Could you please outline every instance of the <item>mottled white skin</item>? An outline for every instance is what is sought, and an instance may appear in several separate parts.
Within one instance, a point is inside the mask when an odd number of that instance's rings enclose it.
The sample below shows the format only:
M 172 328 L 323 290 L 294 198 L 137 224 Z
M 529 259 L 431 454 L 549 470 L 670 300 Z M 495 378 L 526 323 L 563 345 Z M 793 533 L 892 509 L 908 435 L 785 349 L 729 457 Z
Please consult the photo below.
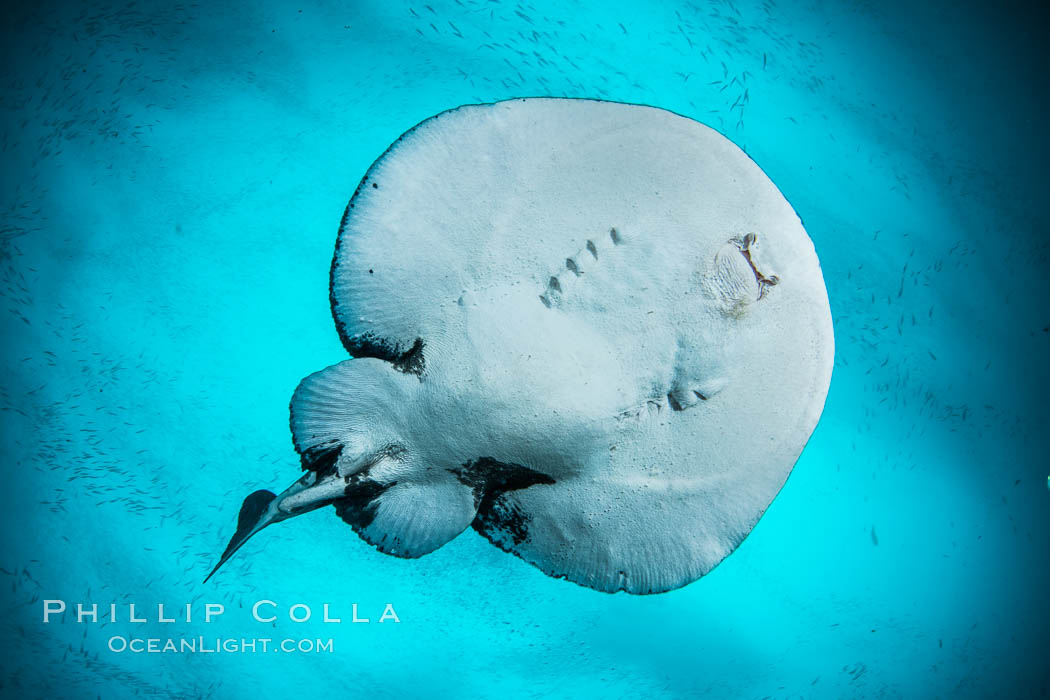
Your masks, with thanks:
M 333 311 L 345 337 L 368 333 L 406 350 L 421 337 L 426 367 L 418 377 L 377 358 L 352 359 L 305 379 L 293 399 L 293 431 L 299 451 L 333 439 L 346 446 L 337 464 L 340 478 L 367 468 L 370 480 L 396 484 L 376 499 L 375 518 L 360 534 L 385 552 L 412 557 L 434 550 L 469 526 L 477 513 L 474 494 L 453 471 L 482 456 L 530 468 L 554 480 L 503 493 L 495 510 L 513 510 L 528 529 L 526 538 L 488 526 L 485 536 L 549 573 L 601 591 L 660 592 L 683 586 L 708 572 L 743 540 L 782 486 L 820 417 L 834 361 L 830 309 L 817 257 L 796 213 L 756 164 L 726 138 L 696 122 L 656 108 L 586 100 L 530 99 L 459 108 L 424 122 L 397 142 L 370 170 L 346 214 L 332 274 Z

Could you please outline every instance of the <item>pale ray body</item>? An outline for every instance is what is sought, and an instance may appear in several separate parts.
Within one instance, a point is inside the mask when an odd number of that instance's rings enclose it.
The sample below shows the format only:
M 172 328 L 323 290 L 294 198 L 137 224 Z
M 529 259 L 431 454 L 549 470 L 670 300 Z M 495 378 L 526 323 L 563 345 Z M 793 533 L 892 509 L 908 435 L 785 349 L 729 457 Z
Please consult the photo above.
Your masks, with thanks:
M 330 503 L 368 541 L 387 553 L 412 557 L 430 552 L 469 527 L 552 575 L 605 591 L 656 592 L 676 588 L 706 573 L 739 545 L 780 489 L 818 421 L 830 379 L 833 351 L 830 311 L 817 257 L 798 217 L 758 166 L 728 140 L 696 122 L 654 108 L 584 100 L 530 99 L 460 108 L 428 120 L 401 138 L 369 171 L 346 211 L 331 273 L 333 315 L 352 359 L 306 378 L 292 399 L 292 431 L 308 474 L 278 498 L 261 495 L 246 506 L 227 555 L 267 524 Z

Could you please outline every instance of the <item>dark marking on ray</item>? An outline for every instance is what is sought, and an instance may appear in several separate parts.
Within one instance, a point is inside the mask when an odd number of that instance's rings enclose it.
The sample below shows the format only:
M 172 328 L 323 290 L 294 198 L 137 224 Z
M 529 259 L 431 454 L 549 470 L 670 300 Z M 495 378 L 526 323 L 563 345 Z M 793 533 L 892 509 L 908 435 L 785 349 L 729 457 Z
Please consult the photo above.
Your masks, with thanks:
M 337 326 L 340 326 L 340 336 L 347 351 L 355 358 L 370 357 L 390 362 L 396 370 L 404 373 L 413 374 L 421 377 L 425 369 L 424 342 L 422 338 L 416 338 L 412 346 L 406 349 L 399 343 L 380 338 L 369 332 L 350 337 L 345 336 L 345 330 L 340 325 L 337 318 Z
M 472 489 L 476 504 L 480 505 L 485 499 L 511 491 L 523 489 L 538 484 L 552 484 L 556 482 L 548 475 L 518 464 L 502 462 L 488 456 L 467 462 L 460 468 L 448 470 L 462 483 Z
M 550 476 L 521 465 L 501 462 L 490 457 L 483 457 L 464 464 L 462 468 L 449 470 L 462 483 L 471 489 L 478 512 L 472 524 L 473 528 L 499 547 L 503 548 L 501 534 L 508 536 L 515 546 L 527 541 L 530 516 L 504 497 L 507 493 L 540 484 L 552 485 L 556 482 Z
M 349 219 L 350 211 L 351 207 L 348 205 L 345 209 L 340 221 L 339 230 L 340 234 L 344 230 L 347 224 Z M 336 251 L 338 251 L 339 245 L 339 237 L 337 237 Z
M 595 260 L 598 258 L 597 249 L 595 245 L 592 240 L 587 240 L 586 246 L 587 250 L 591 253 Z
M 582 273 L 576 263 L 572 258 L 567 258 L 565 264 L 567 269 L 574 273 L 576 276 L 580 276 Z
M 615 227 L 611 228 L 609 233 L 611 240 L 614 245 L 620 245 L 622 242 L 622 238 L 621 236 Z
M 369 478 L 366 472 L 358 473 L 346 478 L 347 484 L 344 491 L 345 496 L 333 503 L 337 514 L 343 521 L 351 525 L 358 534 L 369 527 L 374 520 L 378 507 L 378 500 L 386 490 L 396 485 L 396 481 L 384 484 Z
M 416 338 L 414 344 L 406 353 L 402 354 L 394 364 L 395 368 L 402 372 L 416 375 L 421 377 L 425 369 L 425 360 L 423 352 L 425 344 L 422 338 Z
M 681 411 L 685 409 L 675 398 L 672 393 L 668 393 L 667 396 L 668 402 L 673 411 Z
M 508 536 L 515 546 L 521 546 L 528 538 L 528 532 L 531 516 L 515 504 L 501 496 L 488 502 L 488 506 L 484 511 L 480 509 L 472 524 L 473 528 L 495 545 L 506 551 L 511 551 L 504 545 L 505 541 L 499 535 Z
M 336 463 L 345 445 L 335 440 L 331 440 L 320 444 L 312 446 L 300 453 L 302 470 L 316 472 L 319 478 L 334 472 Z

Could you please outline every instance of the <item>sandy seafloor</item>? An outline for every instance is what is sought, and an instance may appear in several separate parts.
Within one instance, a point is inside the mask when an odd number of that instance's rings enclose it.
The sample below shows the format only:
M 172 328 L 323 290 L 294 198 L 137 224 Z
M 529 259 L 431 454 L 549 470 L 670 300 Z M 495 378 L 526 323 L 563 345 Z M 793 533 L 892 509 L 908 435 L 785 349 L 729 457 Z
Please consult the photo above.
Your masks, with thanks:
M 1031 4 L 988 9 L 950 2 L 501 3 L 497 2 L 47 4 L 3 10 L 2 130 L 0 495 L 0 695 L 7 697 L 685 698 L 1038 697 L 1050 693 L 1048 421 L 1047 164 L 1045 20 Z M 824 416 L 786 486 L 744 544 L 708 576 L 676 592 L 654 596 L 604 595 L 549 577 L 468 531 L 432 555 L 411 562 L 378 554 L 327 511 L 295 519 L 257 537 L 207 586 L 200 582 L 229 538 L 241 498 L 257 487 L 283 488 L 299 473 L 287 426 L 287 402 L 300 377 L 345 357 L 328 310 L 327 271 L 342 210 L 369 164 L 405 129 L 450 106 L 528 95 L 592 97 L 657 105 L 710 124 L 748 151 L 798 210 L 822 260 L 836 330 L 837 358 Z M 333 638 L 334 653 L 144 654 L 110 652 L 108 639 L 116 636 Z M 194 623 L 78 624 L 70 617 L 42 624 L 42 601 L 194 605 Z M 253 623 L 248 607 L 259 598 L 280 603 L 281 622 Z M 282 617 L 295 602 L 312 605 L 315 619 L 298 626 Z M 198 621 L 206 601 L 226 604 L 226 615 L 206 626 Z M 401 623 L 375 623 L 385 603 L 393 603 Z M 316 622 L 325 601 L 344 624 Z M 347 624 L 352 602 L 372 624 Z

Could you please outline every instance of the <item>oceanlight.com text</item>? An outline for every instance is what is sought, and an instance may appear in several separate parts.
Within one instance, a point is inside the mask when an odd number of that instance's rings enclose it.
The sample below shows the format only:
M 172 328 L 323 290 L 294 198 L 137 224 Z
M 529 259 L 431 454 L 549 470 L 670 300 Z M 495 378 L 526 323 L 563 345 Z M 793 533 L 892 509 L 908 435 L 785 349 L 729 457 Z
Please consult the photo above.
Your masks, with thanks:
M 202 636 L 182 638 L 149 638 L 127 637 L 118 635 L 109 638 L 107 645 L 108 650 L 115 653 L 333 653 L 334 647 L 332 638 L 325 639 L 289 638 L 283 639 L 261 638 L 207 638 Z

